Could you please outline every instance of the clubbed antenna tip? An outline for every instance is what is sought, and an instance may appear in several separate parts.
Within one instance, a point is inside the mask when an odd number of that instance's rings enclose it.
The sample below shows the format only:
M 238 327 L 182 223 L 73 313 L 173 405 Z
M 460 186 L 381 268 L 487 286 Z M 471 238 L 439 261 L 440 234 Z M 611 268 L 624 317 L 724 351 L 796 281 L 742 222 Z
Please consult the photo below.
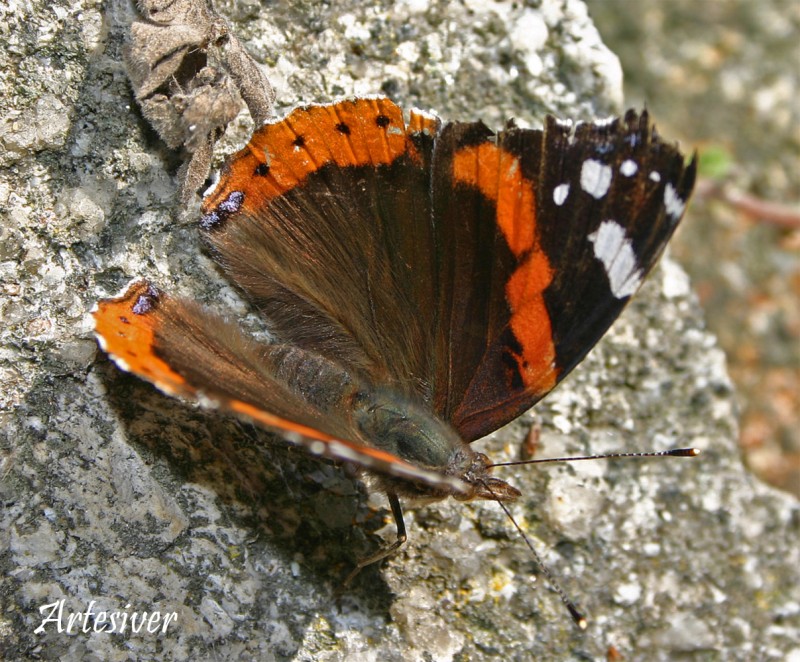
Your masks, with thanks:
M 686 448 L 684 449 L 674 449 L 669 451 L 668 450 L 666 454 L 670 456 L 683 457 L 696 457 L 701 453 L 700 449 L 694 448 Z
M 579 629 L 584 630 L 588 627 L 588 622 L 586 618 L 582 615 L 572 603 L 567 603 L 566 605 L 573 620 Z

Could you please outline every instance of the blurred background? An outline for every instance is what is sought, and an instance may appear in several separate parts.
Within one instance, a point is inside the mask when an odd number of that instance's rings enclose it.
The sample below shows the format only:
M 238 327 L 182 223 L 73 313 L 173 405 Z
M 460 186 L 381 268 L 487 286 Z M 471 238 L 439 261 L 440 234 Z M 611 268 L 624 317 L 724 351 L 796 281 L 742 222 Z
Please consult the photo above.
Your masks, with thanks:
M 727 354 L 730 374 L 737 388 L 740 413 L 740 444 L 747 463 L 763 480 L 800 497 L 800 1 L 789 0 L 585 0 L 605 43 L 620 57 L 625 75 L 626 105 L 648 105 L 663 135 L 678 137 L 686 149 L 694 146 L 701 152 L 701 179 L 688 213 L 672 245 L 672 255 L 688 270 L 706 313 L 708 324 Z

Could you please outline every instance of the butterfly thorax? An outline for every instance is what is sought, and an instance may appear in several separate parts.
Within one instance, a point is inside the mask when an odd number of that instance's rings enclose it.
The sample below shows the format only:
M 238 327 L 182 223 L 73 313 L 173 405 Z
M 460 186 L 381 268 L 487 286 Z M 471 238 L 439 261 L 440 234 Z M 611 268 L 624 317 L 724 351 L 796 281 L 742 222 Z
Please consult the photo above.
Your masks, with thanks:
M 449 424 L 431 413 L 429 409 L 391 390 L 359 392 L 353 404 L 353 420 L 363 438 L 369 445 L 396 456 L 412 465 L 459 479 L 468 485 L 468 489 L 461 493 L 443 488 L 384 477 L 379 479 L 384 490 L 410 498 L 437 499 L 453 496 L 459 500 L 488 499 L 507 501 L 516 499 L 521 493 L 505 482 L 490 475 L 490 463 L 486 456 L 473 450 Z

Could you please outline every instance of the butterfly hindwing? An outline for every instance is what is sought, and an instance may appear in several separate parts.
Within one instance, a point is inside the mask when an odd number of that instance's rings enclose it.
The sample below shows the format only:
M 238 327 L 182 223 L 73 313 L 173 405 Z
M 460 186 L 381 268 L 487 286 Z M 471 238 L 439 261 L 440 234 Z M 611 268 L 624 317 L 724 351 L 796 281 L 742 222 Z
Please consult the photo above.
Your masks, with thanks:
M 96 332 L 104 348 L 120 367 L 143 377 L 167 393 L 191 400 L 205 400 L 210 404 L 236 409 L 235 401 L 259 408 L 275 418 L 274 427 L 291 430 L 290 421 L 301 432 L 314 431 L 327 437 L 346 435 L 352 433 L 344 416 L 339 415 L 342 401 L 355 386 L 338 380 L 335 367 L 317 365 L 316 375 L 319 388 L 327 386 L 330 402 L 309 395 L 296 386 L 301 380 L 296 374 L 312 357 L 291 346 L 260 344 L 245 335 L 238 326 L 212 314 L 193 302 L 170 297 L 145 281 L 139 280 L 130 284 L 120 296 L 100 302 L 94 312 Z

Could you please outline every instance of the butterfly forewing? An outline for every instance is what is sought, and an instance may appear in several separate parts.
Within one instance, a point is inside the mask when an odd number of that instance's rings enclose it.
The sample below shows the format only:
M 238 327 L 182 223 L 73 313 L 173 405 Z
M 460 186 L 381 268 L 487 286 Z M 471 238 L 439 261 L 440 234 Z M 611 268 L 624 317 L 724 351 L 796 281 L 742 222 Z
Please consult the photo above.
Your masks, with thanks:
M 471 349 L 457 354 L 469 361 L 468 369 L 453 365 L 447 353 L 440 353 L 439 371 L 449 374 L 446 394 L 436 392 L 436 402 L 446 402 L 442 412 L 469 441 L 508 423 L 549 392 L 585 355 L 609 327 L 655 263 L 680 219 L 694 180 L 694 162 L 685 167 L 679 150 L 660 141 L 651 129 L 646 115 L 629 112 L 625 119 L 571 127 L 548 117 L 545 131 L 509 128 L 493 138 L 485 137 L 477 149 L 468 145 L 466 125 L 446 126 L 434 151 L 434 161 L 442 170 L 434 173 L 434 191 L 437 183 L 445 190 L 434 198 L 434 213 L 446 207 L 442 217 L 455 239 L 453 257 L 444 261 L 455 271 L 451 279 L 461 287 L 473 277 L 472 263 L 492 266 L 472 282 L 470 292 L 453 298 L 462 309 L 450 315 L 464 324 L 443 324 L 437 329 L 438 347 Z M 493 307 L 483 305 L 476 291 L 491 292 Z M 466 263 L 458 258 L 470 244 L 476 251 Z M 472 329 L 477 329 L 484 344 L 473 342 Z M 454 185 L 444 183 L 448 163 Z M 486 227 L 495 229 L 493 240 L 485 240 Z M 455 153 L 451 163 L 439 153 Z M 460 160 L 475 154 L 474 161 Z
M 465 489 L 458 477 L 446 476 L 411 464 L 360 439 L 349 415 L 349 400 L 363 387 L 338 365 L 295 346 L 283 344 L 256 344 L 233 325 L 190 302 L 173 299 L 141 279 L 130 284 L 120 296 L 100 301 L 93 312 L 96 333 L 102 347 L 121 368 L 145 379 L 169 394 L 234 413 L 282 435 L 317 455 L 344 461 L 403 480 L 421 483 L 457 494 Z

